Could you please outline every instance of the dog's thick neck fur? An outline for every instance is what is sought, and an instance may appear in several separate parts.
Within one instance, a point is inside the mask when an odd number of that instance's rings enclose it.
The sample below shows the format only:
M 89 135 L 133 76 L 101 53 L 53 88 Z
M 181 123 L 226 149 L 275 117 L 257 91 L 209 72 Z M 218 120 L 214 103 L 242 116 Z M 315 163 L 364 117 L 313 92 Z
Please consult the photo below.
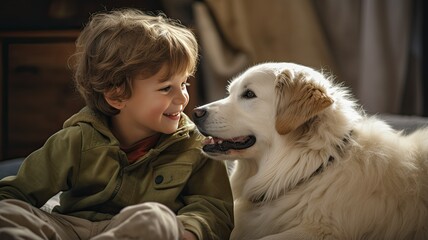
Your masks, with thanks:
M 315 175 L 320 166 L 325 168 L 333 158 L 335 162 L 340 161 L 345 152 L 346 145 L 350 143 L 349 134 L 352 132 L 353 124 L 362 117 L 363 113 L 356 109 L 356 103 L 349 100 L 349 95 L 344 89 L 336 88 L 332 93 L 335 100 L 334 104 L 307 122 L 291 133 L 285 135 L 275 134 L 270 141 L 271 146 L 264 156 L 262 156 L 258 159 L 238 161 L 235 171 L 239 171 L 238 176 L 247 178 L 246 182 L 242 179 L 235 181 L 232 173 L 232 183 L 244 185 L 242 186 L 233 186 L 234 191 L 234 196 L 238 198 L 242 197 L 252 202 L 268 202 L 293 189 L 301 185 L 310 178 Z M 258 164 L 268 162 L 266 161 L 274 162 L 269 164 Z M 303 157 L 306 161 L 300 161 Z

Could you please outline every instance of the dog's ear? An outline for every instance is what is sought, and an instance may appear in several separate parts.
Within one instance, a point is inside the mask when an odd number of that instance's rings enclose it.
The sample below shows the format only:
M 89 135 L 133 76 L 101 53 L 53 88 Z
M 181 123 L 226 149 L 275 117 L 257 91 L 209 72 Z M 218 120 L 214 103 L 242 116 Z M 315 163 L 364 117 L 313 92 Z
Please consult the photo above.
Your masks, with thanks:
M 276 129 L 279 134 L 286 134 L 296 129 L 304 123 L 315 116 L 334 102 L 326 93 L 325 90 L 322 86 L 318 86 L 313 81 L 309 81 L 309 76 L 301 72 L 296 73 L 291 70 L 286 70 L 277 76 L 275 81 L 275 85 L 277 97 Z

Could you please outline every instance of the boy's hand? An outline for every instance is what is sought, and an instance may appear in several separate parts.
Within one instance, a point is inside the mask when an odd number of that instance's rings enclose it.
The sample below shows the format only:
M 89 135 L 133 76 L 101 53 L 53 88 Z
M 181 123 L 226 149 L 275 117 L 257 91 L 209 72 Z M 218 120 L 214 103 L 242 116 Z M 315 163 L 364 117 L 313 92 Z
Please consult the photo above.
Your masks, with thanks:
M 191 232 L 187 230 L 185 230 L 182 237 L 182 240 L 198 240 L 198 238 Z

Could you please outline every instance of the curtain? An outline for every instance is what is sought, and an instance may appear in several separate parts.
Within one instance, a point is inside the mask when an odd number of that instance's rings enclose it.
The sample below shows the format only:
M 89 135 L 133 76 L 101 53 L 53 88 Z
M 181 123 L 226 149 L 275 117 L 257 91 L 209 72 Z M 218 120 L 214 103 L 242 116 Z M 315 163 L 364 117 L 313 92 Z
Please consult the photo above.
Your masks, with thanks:
M 381 113 L 421 115 L 423 107 L 422 103 L 423 99 L 421 72 L 421 67 L 420 14 L 416 5 L 417 0 L 263 0 L 208 0 L 195 4 L 195 21 L 200 37 L 205 72 L 209 72 L 208 76 L 211 86 L 217 85 L 217 92 L 224 88 L 228 80 L 251 65 L 269 61 L 286 61 L 307 65 L 335 76 L 336 81 L 344 83 L 369 113 Z M 222 94 L 213 94 L 206 100 L 210 101 L 219 98 Z

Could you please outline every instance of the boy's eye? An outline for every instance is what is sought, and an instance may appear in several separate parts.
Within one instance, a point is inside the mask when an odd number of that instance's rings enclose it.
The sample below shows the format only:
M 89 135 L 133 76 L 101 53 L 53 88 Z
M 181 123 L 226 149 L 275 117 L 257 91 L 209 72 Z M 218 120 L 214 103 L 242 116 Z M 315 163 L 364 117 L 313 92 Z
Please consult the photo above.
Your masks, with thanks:
M 171 88 L 171 86 L 167 86 L 167 87 L 160 89 L 160 91 L 163 91 L 168 92 Z

